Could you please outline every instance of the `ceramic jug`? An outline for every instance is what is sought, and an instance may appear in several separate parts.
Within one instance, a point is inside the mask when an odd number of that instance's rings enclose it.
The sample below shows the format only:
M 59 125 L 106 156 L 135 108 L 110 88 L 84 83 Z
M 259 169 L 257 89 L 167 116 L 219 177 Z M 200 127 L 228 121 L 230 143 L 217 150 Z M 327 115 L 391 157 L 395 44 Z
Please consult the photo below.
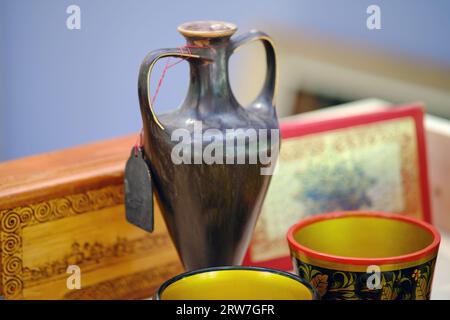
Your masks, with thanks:
M 140 107 L 143 123 L 143 146 L 152 177 L 152 184 L 169 232 L 186 270 L 225 265 L 237 265 L 241 263 L 252 235 L 271 178 L 271 174 L 261 174 L 268 163 L 249 161 L 257 152 L 265 152 L 272 157 L 269 165 L 273 168 L 279 148 L 278 122 L 274 105 L 276 86 L 276 58 L 272 41 L 264 32 L 254 31 L 232 38 L 237 29 L 234 24 L 214 21 L 197 21 L 183 24 L 177 29 L 187 40 L 186 48 L 162 49 L 149 53 L 142 62 L 139 73 L 138 88 Z M 262 41 L 266 52 L 267 70 L 262 90 L 253 103 L 244 107 L 239 104 L 230 87 L 228 72 L 228 62 L 231 55 L 243 45 L 252 41 Z M 160 58 L 173 57 L 185 59 L 190 64 L 190 83 L 186 98 L 178 109 L 156 116 L 150 97 L 149 81 L 153 66 Z M 223 149 L 215 149 L 216 161 L 206 161 L 205 152 L 210 151 L 212 141 L 222 143 Z M 240 140 L 242 134 L 253 130 L 258 133 L 266 131 L 269 138 L 265 140 L 250 134 Z M 223 161 L 216 159 L 223 151 Z M 238 142 L 244 140 L 244 148 Z M 182 155 L 181 160 L 173 155 Z

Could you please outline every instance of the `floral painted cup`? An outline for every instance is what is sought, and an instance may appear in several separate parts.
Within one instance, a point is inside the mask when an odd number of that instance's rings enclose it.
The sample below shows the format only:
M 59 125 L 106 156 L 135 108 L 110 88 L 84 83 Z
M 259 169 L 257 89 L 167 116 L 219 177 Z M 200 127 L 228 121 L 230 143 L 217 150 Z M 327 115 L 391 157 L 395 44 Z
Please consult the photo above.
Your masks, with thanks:
M 440 242 L 440 235 L 434 227 L 427 223 L 400 215 L 378 212 L 337 212 L 312 217 L 301 221 L 290 228 L 287 237 L 295 270 L 300 277 L 310 282 L 324 300 L 371 299 L 391 300 L 396 299 L 429 299 L 430 295 L 434 268 Z
M 155 300 L 318 300 L 319 296 L 316 290 L 306 281 L 293 274 L 287 272 L 265 268 L 255 267 L 251 267 L 229 266 L 230 267 L 216 267 L 196 270 L 184 273 L 173 278 L 162 284 L 155 295 Z

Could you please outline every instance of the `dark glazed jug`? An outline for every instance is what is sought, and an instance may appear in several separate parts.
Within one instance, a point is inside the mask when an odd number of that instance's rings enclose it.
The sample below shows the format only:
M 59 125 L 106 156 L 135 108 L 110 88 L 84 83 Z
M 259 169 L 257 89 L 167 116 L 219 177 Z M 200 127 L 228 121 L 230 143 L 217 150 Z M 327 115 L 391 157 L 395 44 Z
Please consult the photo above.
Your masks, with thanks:
M 253 31 L 232 39 L 236 26 L 230 23 L 210 21 L 199 21 L 182 24 L 178 29 L 187 40 L 187 48 L 161 49 L 148 53 L 140 68 L 138 86 L 140 104 L 143 122 L 145 156 L 150 168 L 154 189 L 170 234 L 184 265 L 187 270 L 216 266 L 240 264 L 247 248 L 271 178 L 270 174 L 262 173 L 262 168 L 274 167 L 279 148 L 278 123 L 273 103 L 276 86 L 276 69 L 275 52 L 271 39 L 263 32 Z M 261 92 L 254 102 L 244 108 L 237 102 L 231 90 L 228 75 L 228 59 L 242 45 L 257 40 L 263 42 L 266 51 L 267 63 L 266 78 Z M 187 96 L 179 109 L 158 116 L 154 113 L 149 93 L 149 80 L 152 69 L 157 60 L 166 57 L 186 58 L 190 65 L 190 83 Z M 212 162 L 200 159 L 212 140 L 223 145 L 224 160 Z M 186 161 L 181 163 L 173 160 L 173 153 L 181 144 L 193 153 L 181 153 Z M 267 131 L 268 140 L 266 144 L 259 135 L 257 140 L 250 134 L 242 139 L 242 132 L 248 133 L 252 130 L 259 132 Z M 271 157 L 270 163 L 250 161 L 259 151 Z M 188 133 L 188 140 L 180 143 L 180 135 L 175 133 L 180 129 Z M 244 141 L 245 148 L 240 147 L 238 141 Z

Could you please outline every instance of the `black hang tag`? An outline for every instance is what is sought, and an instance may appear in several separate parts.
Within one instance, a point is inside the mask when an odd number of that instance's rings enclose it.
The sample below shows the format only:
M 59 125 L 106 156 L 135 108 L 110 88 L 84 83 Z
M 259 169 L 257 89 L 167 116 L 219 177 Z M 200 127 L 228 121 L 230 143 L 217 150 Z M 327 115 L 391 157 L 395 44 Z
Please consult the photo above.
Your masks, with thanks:
M 154 226 L 153 201 L 152 184 L 150 171 L 147 163 L 144 157 L 144 150 L 140 146 L 139 148 L 133 147 L 130 157 L 126 163 L 124 179 L 125 193 L 125 205 L 127 221 L 149 232 L 153 232 Z

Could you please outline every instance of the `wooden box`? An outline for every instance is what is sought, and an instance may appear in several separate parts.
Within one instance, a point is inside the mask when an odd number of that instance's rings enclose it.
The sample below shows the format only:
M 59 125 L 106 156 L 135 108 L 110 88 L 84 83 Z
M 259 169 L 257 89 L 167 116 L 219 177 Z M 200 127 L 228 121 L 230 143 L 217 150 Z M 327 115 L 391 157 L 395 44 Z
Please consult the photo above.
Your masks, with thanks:
M 157 204 L 155 208 L 155 232 L 149 234 L 126 222 L 123 203 L 123 171 L 125 162 L 136 139 L 136 135 L 7 162 L 0 164 L 0 296 L 6 299 L 125 299 L 149 297 L 163 281 L 183 271 L 182 267 L 166 229 Z M 66 272 L 71 265 L 79 266 L 81 289 L 69 289 L 68 278 L 73 274 Z

